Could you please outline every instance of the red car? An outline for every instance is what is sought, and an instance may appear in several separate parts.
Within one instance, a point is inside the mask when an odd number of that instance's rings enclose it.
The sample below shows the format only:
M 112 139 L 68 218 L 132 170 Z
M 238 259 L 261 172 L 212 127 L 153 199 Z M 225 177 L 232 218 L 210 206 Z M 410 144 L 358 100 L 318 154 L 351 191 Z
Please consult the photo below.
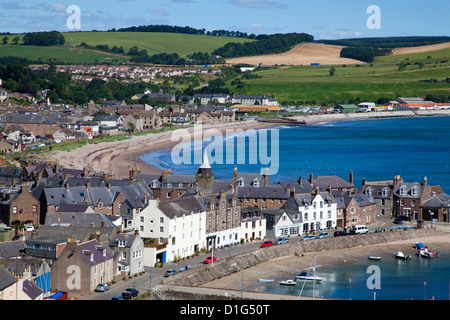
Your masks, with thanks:
M 270 241 L 264 241 L 266 242 L 262 243 L 261 247 L 263 248 L 264 247 L 268 247 L 273 245 L 273 241 L 268 240 Z
M 214 256 L 208 256 L 204 261 L 204 263 L 208 264 L 209 263 L 214 262 L 212 261 L 216 261 L 216 257 Z

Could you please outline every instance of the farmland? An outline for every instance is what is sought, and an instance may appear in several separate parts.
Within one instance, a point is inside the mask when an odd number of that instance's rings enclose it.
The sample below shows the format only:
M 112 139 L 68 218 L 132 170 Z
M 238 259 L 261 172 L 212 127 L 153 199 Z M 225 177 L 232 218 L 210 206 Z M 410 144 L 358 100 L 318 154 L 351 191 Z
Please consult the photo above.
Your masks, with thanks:
M 244 81 L 244 87 L 239 89 L 239 93 L 276 95 L 279 101 L 313 101 L 320 103 L 334 101 L 343 101 L 357 99 L 375 101 L 381 97 L 393 99 L 399 96 L 419 96 L 424 97 L 428 94 L 450 96 L 450 83 L 419 82 L 419 80 L 439 79 L 444 80 L 450 76 L 450 48 L 419 53 L 412 53 L 382 57 L 377 57 L 372 64 L 361 63 L 356 65 L 286 66 L 278 66 L 265 68 L 255 72 L 259 77 Z M 335 68 L 334 76 L 330 76 L 331 67 Z M 399 66 L 404 63 L 404 70 L 399 70 Z M 238 90 L 231 86 L 229 90 Z
M 126 54 L 131 47 L 136 46 L 141 50 L 146 50 L 149 55 L 164 53 L 178 53 L 182 58 L 195 52 L 210 52 L 230 42 L 246 42 L 251 40 L 243 38 L 223 37 L 215 36 L 169 33 L 129 32 L 71 32 L 69 33 L 64 33 L 65 43 L 63 46 L 55 47 L 33 47 L 17 45 L 0 45 L 0 56 L 5 56 L 12 55 L 22 57 L 26 57 L 31 60 L 39 60 L 46 61 L 50 58 L 68 63 L 75 63 L 100 61 L 104 59 L 109 59 L 121 61 L 128 60 L 127 56 L 98 51 L 79 47 L 80 43 L 85 43 L 92 47 L 99 45 L 107 45 L 111 48 L 115 46 L 124 48 Z M 77 47 L 68 46 L 72 44 Z M 21 39 L 23 35 L 18 35 Z

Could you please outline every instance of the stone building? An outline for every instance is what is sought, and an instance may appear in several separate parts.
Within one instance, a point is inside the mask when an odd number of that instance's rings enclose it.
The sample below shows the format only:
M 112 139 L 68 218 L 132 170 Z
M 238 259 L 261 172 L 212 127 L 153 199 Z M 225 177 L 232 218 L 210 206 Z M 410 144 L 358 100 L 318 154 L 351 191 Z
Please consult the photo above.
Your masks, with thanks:
M 41 220 L 40 201 L 33 196 L 30 189 L 30 184 L 23 182 L 21 186 L 4 188 L 0 190 L 0 194 L 1 198 L 0 203 L 0 221 L 9 226 L 19 224 L 31 224 L 38 226 Z

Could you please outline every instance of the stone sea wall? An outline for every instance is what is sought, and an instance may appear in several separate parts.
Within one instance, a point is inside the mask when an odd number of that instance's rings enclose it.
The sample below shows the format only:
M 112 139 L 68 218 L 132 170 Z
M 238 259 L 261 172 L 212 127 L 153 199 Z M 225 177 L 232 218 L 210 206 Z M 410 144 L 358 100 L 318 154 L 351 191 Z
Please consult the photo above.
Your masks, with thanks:
M 411 229 L 405 230 L 388 231 L 381 233 L 371 233 L 363 235 L 353 235 L 334 238 L 335 237 L 305 241 L 297 241 L 286 244 L 263 248 L 250 252 L 229 257 L 214 262 L 214 265 L 206 265 L 191 269 L 174 276 L 163 279 L 163 284 L 178 286 L 195 287 L 232 274 L 270 260 L 277 258 L 291 256 L 296 254 L 334 250 L 365 246 L 381 244 L 410 239 L 423 239 L 430 236 L 434 236 L 447 233 L 438 231 L 435 229 Z

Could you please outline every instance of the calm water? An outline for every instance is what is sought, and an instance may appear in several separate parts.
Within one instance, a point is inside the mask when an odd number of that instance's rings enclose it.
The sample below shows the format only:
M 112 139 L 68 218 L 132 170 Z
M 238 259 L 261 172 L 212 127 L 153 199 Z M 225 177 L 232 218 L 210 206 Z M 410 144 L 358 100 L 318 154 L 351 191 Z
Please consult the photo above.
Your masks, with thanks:
M 369 181 L 392 180 L 394 176 L 400 174 L 406 182 L 422 182 L 425 175 L 431 185 L 440 185 L 446 193 L 450 193 L 450 117 L 385 119 L 341 122 L 315 125 L 288 127 L 282 126 L 276 128 L 279 132 L 279 171 L 269 179 L 273 184 L 281 180 L 296 179 L 300 176 L 308 178 L 311 172 L 315 175 L 337 175 L 348 180 L 350 170 L 354 172 L 354 183 L 358 188 L 363 177 Z M 315 296 L 359 300 L 371 300 L 376 292 L 376 300 L 418 299 L 449 299 L 450 285 L 450 252 L 440 252 L 440 257 L 430 260 L 420 259 L 414 256 L 412 261 L 403 262 L 389 256 L 377 262 L 371 261 L 366 258 L 343 265 L 331 265 L 317 268 L 317 273 L 325 280 L 315 287 Z M 183 174 L 194 174 L 200 163 L 172 165 L 171 150 L 163 150 L 143 155 L 142 160 L 161 169 L 171 168 L 174 173 Z M 231 179 L 234 166 L 240 172 L 259 172 L 261 166 L 248 164 L 237 165 L 235 160 L 232 164 L 211 164 L 216 180 Z M 366 284 L 367 279 L 370 275 L 366 273 L 368 266 L 373 264 L 379 265 L 381 270 L 381 290 L 368 290 Z M 288 287 L 280 286 L 275 283 L 261 284 L 258 290 L 287 293 L 298 295 L 302 286 Z M 312 297 L 312 285 L 308 284 L 303 288 L 302 295 Z M 283 275 L 285 280 L 296 275 Z M 203 143 L 202 149 L 211 141 Z M 247 154 L 249 149 L 247 144 L 246 149 Z
M 421 182 L 426 175 L 430 184 L 441 185 L 445 192 L 450 193 L 450 117 L 427 117 L 418 118 L 384 119 L 342 122 L 314 125 L 289 127 L 285 126 L 276 127 L 279 131 L 279 171 L 269 179 L 273 184 L 281 180 L 296 179 L 300 176 L 308 178 L 310 174 L 319 175 L 337 175 L 348 180 L 350 170 L 354 171 L 354 183 L 358 187 L 364 177 L 367 181 L 392 180 L 395 175 L 399 174 L 408 182 Z M 199 167 L 199 163 L 184 163 L 173 166 L 171 158 L 171 149 L 143 154 L 142 160 L 161 169 L 171 168 L 174 173 L 185 174 L 193 174 Z M 230 179 L 234 168 L 237 167 L 239 172 L 260 172 L 261 164 L 238 164 L 234 161 L 230 164 L 211 164 L 216 180 Z M 205 141 L 203 147 L 211 142 Z M 248 156 L 248 145 L 245 150 Z M 235 156 L 239 152 L 236 147 Z M 271 150 L 271 144 L 267 149 Z
M 443 252 L 439 251 L 439 256 L 432 259 L 424 259 L 413 255 L 411 260 L 405 261 L 396 259 L 392 255 L 387 257 L 383 256 L 380 261 L 369 260 L 365 258 L 335 265 L 317 266 L 316 275 L 321 277 L 322 281 L 314 286 L 312 283 L 306 283 L 303 287 L 303 282 L 298 282 L 294 287 L 282 286 L 277 283 L 288 278 L 293 279 L 301 270 L 295 274 L 282 274 L 275 275 L 276 282 L 270 283 L 258 283 L 253 289 L 258 291 L 279 293 L 312 297 L 314 287 L 314 297 L 320 297 L 357 300 L 420 300 L 427 299 L 450 300 L 450 258 L 449 251 Z M 368 289 L 367 280 L 374 272 L 366 272 L 371 265 L 379 266 L 380 282 L 380 289 Z

